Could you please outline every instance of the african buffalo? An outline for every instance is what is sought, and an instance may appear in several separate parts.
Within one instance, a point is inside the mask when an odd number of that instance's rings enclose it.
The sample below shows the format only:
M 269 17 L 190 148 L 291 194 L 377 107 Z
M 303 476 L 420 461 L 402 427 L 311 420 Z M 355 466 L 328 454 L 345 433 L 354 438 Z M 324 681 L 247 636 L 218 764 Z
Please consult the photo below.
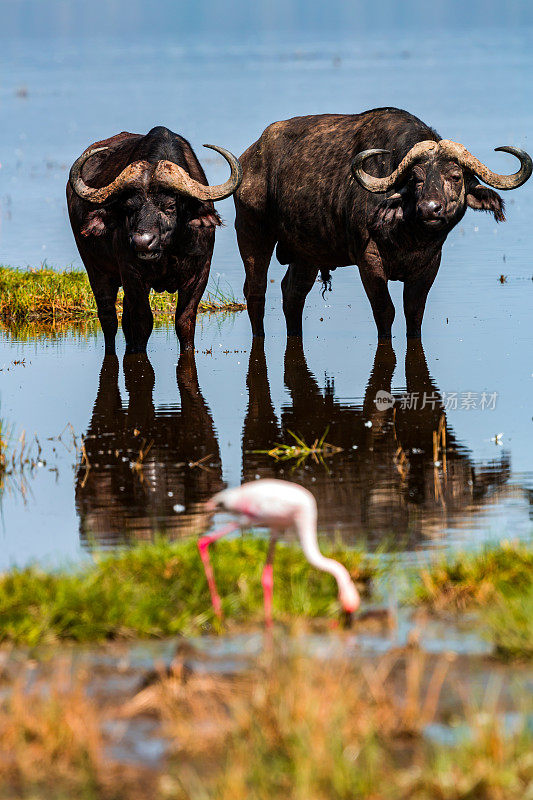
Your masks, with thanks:
M 328 284 L 332 268 L 356 264 L 372 308 L 380 340 L 389 340 L 395 312 L 387 286 L 389 280 L 404 281 L 404 307 L 408 337 L 419 338 L 426 299 L 439 267 L 442 247 L 447 235 L 463 216 L 467 207 L 492 212 L 497 221 L 504 220 L 502 197 L 479 183 L 478 178 L 498 189 L 512 189 L 524 183 L 532 173 L 532 160 L 524 151 L 511 147 L 496 148 L 515 155 L 522 163 L 518 172 L 510 176 L 494 174 L 461 144 L 441 139 L 436 132 L 411 114 L 395 108 L 380 108 L 357 115 L 325 115 L 297 117 L 271 124 L 240 158 L 244 176 L 240 188 L 235 194 L 237 238 L 246 273 L 244 288 L 254 337 L 264 335 L 263 323 L 267 272 L 274 246 L 280 263 L 289 265 L 282 282 L 283 305 L 288 335 L 301 336 L 303 305 L 320 269 L 323 282 Z
M 242 172 L 237 158 L 220 146 L 204 145 L 222 154 L 231 166 L 231 177 L 219 186 L 208 186 L 205 174 L 189 143 L 182 137 L 163 127 L 155 127 L 146 135 L 122 133 L 92 145 L 73 164 L 67 186 L 67 202 L 72 229 L 93 290 L 104 335 L 106 353 L 115 353 L 115 338 L 118 324 L 115 304 L 119 287 L 124 286 L 123 325 L 127 353 L 144 353 L 154 324 L 149 301 L 149 290 L 178 292 L 175 323 L 181 350 L 193 348 L 197 308 L 208 280 L 216 226 L 221 224 L 212 202 L 232 195 L 240 183 Z

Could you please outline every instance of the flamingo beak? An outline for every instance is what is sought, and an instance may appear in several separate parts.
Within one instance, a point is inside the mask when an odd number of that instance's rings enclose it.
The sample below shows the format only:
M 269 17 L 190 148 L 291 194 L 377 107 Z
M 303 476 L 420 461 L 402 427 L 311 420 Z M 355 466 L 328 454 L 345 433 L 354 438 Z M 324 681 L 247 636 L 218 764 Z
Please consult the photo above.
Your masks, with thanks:
M 351 611 L 344 609 L 341 616 L 341 627 L 344 629 L 351 629 L 353 623 L 353 619 L 354 613 Z

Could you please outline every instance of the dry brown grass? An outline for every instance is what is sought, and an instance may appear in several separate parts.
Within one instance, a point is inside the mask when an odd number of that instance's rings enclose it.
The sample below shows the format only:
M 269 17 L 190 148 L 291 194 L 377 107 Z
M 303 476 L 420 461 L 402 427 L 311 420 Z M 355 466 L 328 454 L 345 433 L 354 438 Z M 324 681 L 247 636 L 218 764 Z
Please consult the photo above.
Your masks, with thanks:
M 0 798 L 22 797 L 43 800 L 61 800 L 73 797 L 108 800 L 149 797 L 153 800 L 362 800 L 522 800 L 533 796 L 533 759 L 530 736 L 505 734 L 498 713 L 498 686 L 492 685 L 483 704 L 476 707 L 466 686 L 448 673 L 455 659 L 429 657 L 414 644 L 375 660 L 351 660 L 344 656 L 323 660 L 300 654 L 287 655 L 283 647 L 270 647 L 255 666 L 236 676 L 213 675 L 192 671 L 183 658 L 177 659 L 169 675 L 163 668 L 153 680 L 120 708 L 104 710 L 87 695 L 88 673 L 72 678 L 72 665 L 65 662 L 47 669 L 52 678 L 31 680 L 31 670 L 11 682 L 0 706 Z M 124 718 L 150 714 L 161 719 L 161 731 L 173 744 L 173 753 L 155 775 L 113 764 L 106 758 L 102 722 L 119 714 Z M 430 744 L 423 734 L 427 724 L 440 719 L 439 700 L 444 690 L 448 704 L 452 692 L 463 710 L 460 721 L 469 733 L 452 746 Z
M 142 776 L 133 776 L 126 770 L 119 770 L 105 758 L 104 740 L 102 733 L 102 712 L 87 696 L 87 675 L 82 674 L 72 677 L 70 661 L 56 664 L 52 678 L 35 678 L 33 668 L 22 669 L 16 678 L 1 695 L 0 710 L 0 796 L 2 800 L 16 797 L 61 800 L 74 797 L 104 800 L 115 800 L 136 797 L 136 781 L 145 782 Z
M 473 707 L 467 692 L 463 693 L 464 720 L 471 732 L 466 742 L 450 748 L 429 746 L 422 734 L 426 725 L 437 717 L 439 700 L 452 658 L 430 662 L 429 657 L 415 646 L 372 662 L 354 663 L 344 658 L 324 662 L 304 656 L 276 657 L 263 662 L 260 669 L 238 679 L 189 674 L 179 662 L 170 676 L 162 675 L 155 684 L 142 690 L 123 710 L 124 714 L 155 713 L 161 716 L 166 731 L 176 743 L 176 757 L 162 785 L 168 796 L 190 800 L 334 800 L 432 800 L 517 800 L 533 790 L 533 757 L 519 737 L 505 736 L 496 714 L 496 704 L 480 713 Z M 450 681 L 446 692 L 454 691 Z

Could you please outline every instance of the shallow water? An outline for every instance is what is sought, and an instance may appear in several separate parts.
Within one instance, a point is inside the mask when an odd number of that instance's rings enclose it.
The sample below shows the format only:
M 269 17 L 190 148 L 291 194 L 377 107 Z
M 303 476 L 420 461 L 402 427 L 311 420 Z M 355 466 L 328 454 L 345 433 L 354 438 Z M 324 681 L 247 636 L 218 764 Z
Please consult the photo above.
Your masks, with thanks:
M 47 338 L 31 332 L 0 331 L 0 415 L 11 428 L 13 444 L 24 429 L 28 442 L 37 434 L 43 453 L 31 446 L 36 463 L 9 479 L 1 497 L 0 564 L 79 559 L 87 548 L 151 538 L 160 530 L 174 537 L 200 533 L 208 524 L 201 502 L 219 488 L 263 475 L 300 481 L 318 496 L 320 531 L 352 544 L 397 546 L 409 552 L 447 546 L 473 547 L 487 540 L 531 536 L 533 500 L 531 314 L 533 295 L 529 202 L 533 197 L 533 182 L 507 195 L 507 222 L 499 226 L 488 216 L 470 211 L 448 239 L 438 280 L 430 293 L 424 324 L 424 350 L 405 350 L 400 284 L 391 284 L 397 310 L 392 351 L 377 348 L 374 322 L 356 270 L 348 268 L 333 273 L 333 291 L 322 298 L 318 283 L 306 302 L 303 348 L 286 349 L 279 285 L 284 270 L 274 261 L 270 271 L 265 347 L 252 347 L 247 315 L 202 317 L 198 327 L 196 365 L 179 363 L 173 328 L 154 330 L 147 358 L 122 361 L 123 337 L 118 331 L 119 358 L 104 361 L 101 332 L 68 330 Z M 116 21 L 127 6 L 120 0 L 99 32 L 92 17 L 80 26 L 78 17 L 51 3 L 43 23 L 24 28 L 24 7 L 39 11 L 34 3 L 20 3 L 0 37 L 1 98 L 3 111 L 0 187 L 0 262 L 18 265 L 81 265 L 67 222 L 63 190 L 69 165 L 88 143 L 121 130 L 143 131 L 164 123 L 190 138 L 213 183 L 225 179 L 225 166 L 201 148 L 202 141 L 219 143 L 240 154 L 270 121 L 302 113 L 351 112 L 382 105 L 398 105 L 417 114 L 444 135 L 463 142 L 494 169 L 507 170 L 512 158 L 491 151 L 500 144 L 528 147 L 533 114 L 529 96 L 533 62 L 530 27 L 510 15 L 500 29 L 423 25 L 414 4 L 405 6 L 401 24 L 338 15 L 324 24 L 320 14 L 302 30 L 290 19 L 280 35 L 256 9 L 236 27 L 203 21 L 194 34 L 169 6 L 169 29 L 142 27 L 143 17 L 132 12 L 123 31 Z M 243 272 L 234 237 L 232 201 L 218 204 L 227 226 L 218 232 L 211 274 L 240 295 Z M 322 437 L 342 451 L 324 458 L 278 463 L 261 451 L 292 442 L 290 430 L 310 444 Z M 377 390 L 393 392 L 395 407 L 378 412 L 374 400 Z M 404 393 L 418 393 L 418 408 L 405 408 Z M 487 4 L 487 24 L 496 20 L 492 4 Z M 83 433 L 87 458 L 79 451 Z

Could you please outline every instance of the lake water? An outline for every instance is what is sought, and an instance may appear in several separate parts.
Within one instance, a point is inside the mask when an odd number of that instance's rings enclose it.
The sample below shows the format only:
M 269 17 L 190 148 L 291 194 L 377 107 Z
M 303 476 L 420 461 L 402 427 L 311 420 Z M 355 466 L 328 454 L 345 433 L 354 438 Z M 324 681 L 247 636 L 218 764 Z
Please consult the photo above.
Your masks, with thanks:
M 448 238 L 438 279 L 430 294 L 423 329 L 424 350 L 406 350 L 400 283 L 390 287 L 397 310 L 392 351 L 376 348 L 375 325 L 356 269 L 346 268 L 333 273 L 333 291 L 322 298 L 318 283 L 307 299 L 303 347 L 286 350 L 280 286 L 284 270 L 274 259 L 269 273 L 265 346 L 252 348 L 247 313 L 199 318 L 196 365 L 179 363 L 174 329 L 156 328 L 149 343 L 148 359 L 122 359 L 124 344 L 119 330 L 117 359 L 103 359 L 103 339 L 98 326 L 44 335 L 0 329 L 0 416 L 9 426 L 14 447 L 23 430 L 35 462 L 9 478 L 0 499 L 0 569 L 15 562 L 78 560 L 87 548 L 152 538 L 159 530 L 175 537 L 200 533 L 209 523 L 201 504 L 214 490 L 260 476 L 277 476 L 303 483 L 317 495 L 320 531 L 351 544 L 398 546 L 408 552 L 446 546 L 473 547 L 487 540 L 532 536 L 533 524 L 533 369 L 531 224 L 533 181 L 507 196 L 507 222 L 498 226 L 490 216 L 470 211 Z M 176 4 L 162 3 L 168 19 L 148 20 L 144 4 L 116 1 L 103 6 L 55 3 L 13 2 L 0 37 L 2 127 L 0 133 L 0 263 L 16 266 L 81 266 L 67 219 L 64 192 L 69 165 L 89 143 L 122 130 L 144 132 L 159 123 L 189 138 L 213 183 L 226 179 L 225 162 L 202 148 L 202 142 L 218 143 L 239 155 L 271 121 L 305 113 L 354 112 L 387 104 L 406 108 L 436 128 L 441 135 L 464 143 L 495 171 L 514 171 L 514 159 L 492 150 L 505 143 L 533 150 L 532 29 L 518 6 L 510 5 L 499 25 L 497 4 L 473 4 L 484 17 L 467 13 L 462 27 L 460 3 L 450 3 L 452 18 L 423 16 L 420 3 L 402 4 L 402 12 L 358 14 L 334 2 L 330 14 L 296 4 L 294 17 L 281 5 L 232 3 L 225 15 L 209 2 L 181 16 Z M 240 297 L 244 274 L 233 232 L 232 199 L 217 204 L 227 226 L 218 231 L 211 275 Z M 323 437 L 340 452 L 279 463 L 263 451 L 292 442 L 291 431 L 310 444 Z M 373 400 L 378 389 L 393 392 L 394 407 L 379 412 Z M 407 408 L 406 394 L 418 396 L 417 408 Z M 276 12 L 284 20 L 280 30 L 272 21 Z

